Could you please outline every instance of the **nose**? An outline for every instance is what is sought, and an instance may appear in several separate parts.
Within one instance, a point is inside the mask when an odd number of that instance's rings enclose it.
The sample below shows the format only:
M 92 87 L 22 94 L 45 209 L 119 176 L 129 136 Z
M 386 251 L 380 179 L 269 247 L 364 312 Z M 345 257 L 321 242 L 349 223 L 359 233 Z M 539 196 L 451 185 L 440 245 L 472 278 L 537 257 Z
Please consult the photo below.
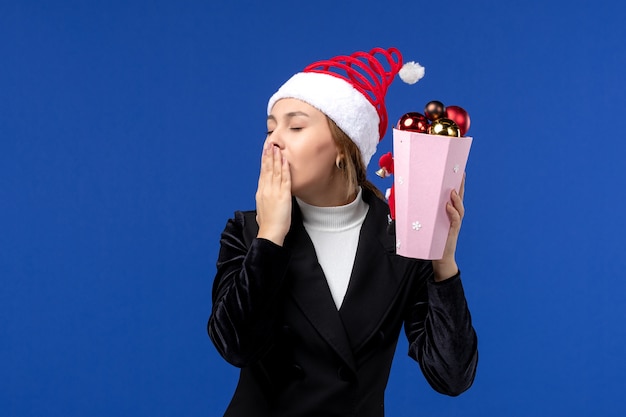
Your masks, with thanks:
M 270 146 L 277 146 L 280 150 L 284 149 L 284 141 L 282 140 L 280 132 L 276 129 L 267 137 L 267 141 Z

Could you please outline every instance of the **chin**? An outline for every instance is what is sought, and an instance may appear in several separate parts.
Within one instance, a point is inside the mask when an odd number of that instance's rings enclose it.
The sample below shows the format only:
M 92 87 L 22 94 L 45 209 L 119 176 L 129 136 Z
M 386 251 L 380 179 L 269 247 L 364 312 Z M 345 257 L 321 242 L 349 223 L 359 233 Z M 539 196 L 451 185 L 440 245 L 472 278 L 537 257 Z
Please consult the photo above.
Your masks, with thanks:
M 299 198 L 305 200 L 307 196 L 310 196 L 310 191 L 308 194 L 306 191 L 306 187 L 300 186 L 297 185 L 292 183 L 291 190 L 291 195 Z
M 300 198 L 302 198 L 303 194 L 301 190 L 297 188 L 293 187 L 292 186 L 291 191 L 292 196 Z

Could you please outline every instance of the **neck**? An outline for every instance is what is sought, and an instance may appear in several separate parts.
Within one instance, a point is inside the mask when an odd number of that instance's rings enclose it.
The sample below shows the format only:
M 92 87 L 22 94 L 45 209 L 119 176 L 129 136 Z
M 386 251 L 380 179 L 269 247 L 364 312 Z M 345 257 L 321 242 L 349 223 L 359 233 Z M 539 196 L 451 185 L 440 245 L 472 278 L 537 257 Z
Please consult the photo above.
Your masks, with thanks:
M 359 188 L 350 190 L 348 181 L 341 175 L 332 175 L 328 181 L 313 188 L 308 188 L 307 192 L 300 192 L 293 195 L 302 201 L 310 205 L 318 207 L 334 207 L 343 206 L 354 201 L 357 195 Z
M 335 207 L 347 205 L 354 201 L 357 195 L 357 191 L 353 191 L 349 195 L 347 189 L 343 189 L 335 192 L 322 192 L 309 195 L 296 195 L 297 198 L 309 205 L 319 207 Z

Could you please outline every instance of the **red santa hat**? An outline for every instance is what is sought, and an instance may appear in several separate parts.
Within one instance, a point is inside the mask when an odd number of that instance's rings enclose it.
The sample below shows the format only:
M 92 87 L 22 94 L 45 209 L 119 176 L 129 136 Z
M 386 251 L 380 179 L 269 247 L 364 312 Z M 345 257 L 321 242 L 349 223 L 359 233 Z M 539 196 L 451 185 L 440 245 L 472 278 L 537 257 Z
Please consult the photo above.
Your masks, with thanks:
M 413 84 L 424 76 L 424 68 L 416 62 L 409 62 L 403 65 L 402 56 L 396 48 L 375 48 L 368 52 L 356 52 L 348 56 L 339 56 L 313 63 L 300 72 L 291 77 L 269 100 L 267 110 L 268 116 L 274 104 L 279 100 L 285 98 L 294 98 L 305 102 L 320 110 L 336 123 L 340 129 L 348 135 L 360 150 L 364 162 L 366 166 L 376 151 L 377 144 L 383 137 L 387 129 L 388 121 L 384 95 L 397 73 L 405 83 Z

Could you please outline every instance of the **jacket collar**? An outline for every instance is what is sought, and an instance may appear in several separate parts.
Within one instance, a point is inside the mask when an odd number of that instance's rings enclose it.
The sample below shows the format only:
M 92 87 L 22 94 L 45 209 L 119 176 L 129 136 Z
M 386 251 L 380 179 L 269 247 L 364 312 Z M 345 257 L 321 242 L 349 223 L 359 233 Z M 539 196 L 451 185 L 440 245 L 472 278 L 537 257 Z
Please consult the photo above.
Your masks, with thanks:
M 389 255 L 395 254 L 395 235 L 388 232 L 388 206 L 368 190 L 363 190 L 363 199 L 369 206 L 368 213 L 362 226 L 354 266 L 347 291 L 339 312 L 334 303 L 324 274 L 317 260 L 313 244 L 304 228 L 299 208 L 294 204 L 292 218 L 292 227 L 285 241 L 285 245 L 291 252 L 290 270 L 293 282 L 291 290 L 293 298 L 301 310 L 323 338 L 328 342 L 349 367 L 355 370 L 354 354 L 373 336 L 397 294 L 401 283 L 393 272 L 393 266 Z

